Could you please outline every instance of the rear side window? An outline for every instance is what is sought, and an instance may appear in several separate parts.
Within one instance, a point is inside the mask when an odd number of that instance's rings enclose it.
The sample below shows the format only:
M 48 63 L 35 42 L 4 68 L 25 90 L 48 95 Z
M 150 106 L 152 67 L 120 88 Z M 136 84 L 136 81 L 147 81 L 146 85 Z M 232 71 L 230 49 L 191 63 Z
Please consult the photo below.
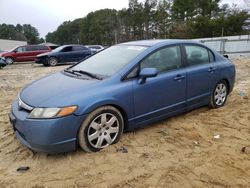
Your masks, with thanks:
M 186 45 L 185 47 L 187 58 L 188 65 L 192 66 L 193 65 L 204 64 L 215 61 L 214 60 L 214 56 L 211 51 L 205 48 L 200 46 L 190 45 Z
M 208 49 L 209 57 L 210 62 L 214 62 L 215 60 L 214 54 L 209 50 Z
M 141 65 L 141 69 L 146 68 L 155 68 L 157 69 L 159 73 L 180 68 L 182 65 L 181 54 L 180 47 L 178 46 L 175 46 L 171 47 L 167 47 L 159 50 L 155 52 L 142 61 Z
M 35 46 L 26 46 L 26 51 L 37 51 L 37 47 Z
M 49 50 L 48 46 L 44 46 L 40 45 L 42 46 L 37 46 L 38 51 L 39 50 L 43 50 L 41 51 L 45 50 Z

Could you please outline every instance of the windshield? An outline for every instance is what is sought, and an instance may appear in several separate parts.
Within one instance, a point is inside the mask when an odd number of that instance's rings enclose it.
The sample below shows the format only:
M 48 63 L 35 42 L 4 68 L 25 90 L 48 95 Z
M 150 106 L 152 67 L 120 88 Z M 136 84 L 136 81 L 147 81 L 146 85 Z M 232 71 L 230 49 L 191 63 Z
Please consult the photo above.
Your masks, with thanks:
M 141 53 L 147 49 L 147 47 L 141 46 L 122 46 L 116 45 L 118 46 L 113 46 L 107 49 L 102 51 L 91 57 L 78 64 L 71 69 L 76 70 L 81 70 L 95 74 L 100 75 L 107 76 L 111 76 L 121 69 L 123 67 L 126 65 L 133 59 Z
M 52 52 L 60 52 L 64 47 L 65 49 L 65 46 L 61 46 L 59 47 L 55 48 L 57 49 L 52 50 Z
M 9 50 L 8 51 L 8 52 L 12 52 L 18 48 L 18 46 L 13 48 Z

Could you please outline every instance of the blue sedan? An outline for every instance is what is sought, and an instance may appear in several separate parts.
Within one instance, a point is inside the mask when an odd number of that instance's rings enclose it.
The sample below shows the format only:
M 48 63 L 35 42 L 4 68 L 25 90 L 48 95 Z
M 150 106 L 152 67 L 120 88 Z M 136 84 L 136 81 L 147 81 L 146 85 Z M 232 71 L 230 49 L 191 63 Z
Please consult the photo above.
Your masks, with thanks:
M 44 53 L 36 56 L 35 61 L 35 62 L 39 64 L 43 64 L 45 66 L 54 66 L 62 63 L 77 62 L 93 54 L 92 50 L 82 45 L 63 45 L 65 46 L 61 46 L 55 49 L 50 52 Z
M 11 112 L 9 116 L 17 138 L 25 145 L 33 150 L 51 153 L 68 152 L 79 147 L 88 152 L 95 152 L 119 141 L 123 132 L 143 126 L 208 104 L 212 108 L 218 108 L 223 106 L 234 86 L 235 78 L 235 67 L 230 61 L 211 49 L 199 43 L 180 40 L 147 40 L 124 43 L 116 45 L 104 50 L 65 70 L 45 77 L 26 86 L 20 93 L 17 99 L 13 103 Z

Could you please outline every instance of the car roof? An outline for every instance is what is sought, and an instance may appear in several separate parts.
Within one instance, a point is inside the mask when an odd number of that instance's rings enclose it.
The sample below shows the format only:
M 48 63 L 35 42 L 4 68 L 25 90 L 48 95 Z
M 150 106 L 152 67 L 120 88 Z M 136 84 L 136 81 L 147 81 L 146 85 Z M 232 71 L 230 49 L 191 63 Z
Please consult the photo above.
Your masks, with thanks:
M 83 45 L 77 44 L 72 44 L 68 45 L 63 45 L 59 47 L 69 47 L 77 46 L 81 46 L 85 47 Z
M 142 46 L 146 46 L 150 47 L 162 44 L 167 44 L 165 45 L 169 44 L 182 43 L 189 43 L 198 44 L 198 42 L 189 40 L 185 40 L 173 39 L 154 39 L 150 40 L 144 40 L 134 41 L 122 43 L 119 45 L 129 45 Z
M 95 46 L 98 47 L 102 47 L 102 45 L 86 45 L 84 46 L 95 47 Z

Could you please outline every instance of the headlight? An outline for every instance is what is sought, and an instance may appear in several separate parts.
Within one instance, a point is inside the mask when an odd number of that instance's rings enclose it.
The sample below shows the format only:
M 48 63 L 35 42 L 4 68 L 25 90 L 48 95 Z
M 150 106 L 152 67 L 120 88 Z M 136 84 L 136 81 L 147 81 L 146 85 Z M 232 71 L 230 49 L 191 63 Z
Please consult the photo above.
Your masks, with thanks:
M 29 116 L 29 118 L 36 119 L 44 119 L 60 117 L 66 116 L 71 114 L 75 112 L 77 108 L 77 106 L 69 106 L 71 107 L 55 108 L 34 108 L 31 112 Z

